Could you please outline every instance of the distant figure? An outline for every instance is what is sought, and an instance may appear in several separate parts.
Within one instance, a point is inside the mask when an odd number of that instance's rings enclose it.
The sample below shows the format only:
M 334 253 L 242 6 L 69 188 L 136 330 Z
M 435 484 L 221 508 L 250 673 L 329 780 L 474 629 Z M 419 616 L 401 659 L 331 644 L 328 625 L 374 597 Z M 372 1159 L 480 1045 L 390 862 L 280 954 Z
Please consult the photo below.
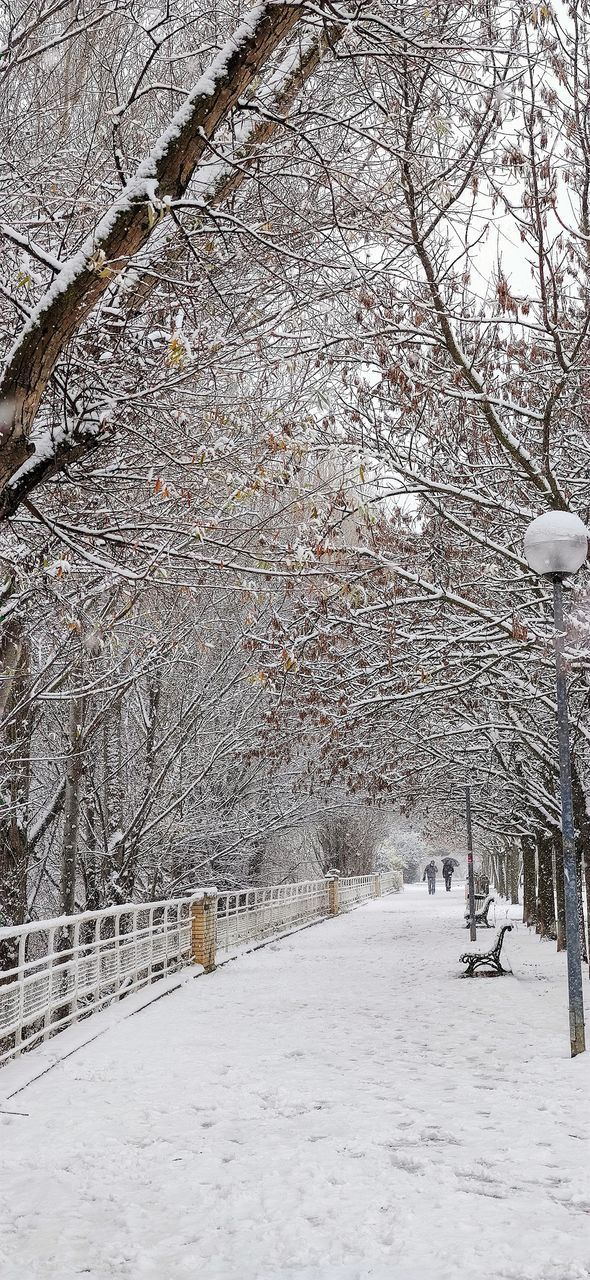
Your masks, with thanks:
M 454 859 L 447 857 L 444 861 L 442 867 L 442 872 L 445 883 L 446 892 L 450 892 L 452 878 L 456 864 Z
M 435 894 L 437 869 L 437 868 L 433 858 L 425 868 L 423 876 L 423 881 L 427 879 L 428 883 L 428 894 Z

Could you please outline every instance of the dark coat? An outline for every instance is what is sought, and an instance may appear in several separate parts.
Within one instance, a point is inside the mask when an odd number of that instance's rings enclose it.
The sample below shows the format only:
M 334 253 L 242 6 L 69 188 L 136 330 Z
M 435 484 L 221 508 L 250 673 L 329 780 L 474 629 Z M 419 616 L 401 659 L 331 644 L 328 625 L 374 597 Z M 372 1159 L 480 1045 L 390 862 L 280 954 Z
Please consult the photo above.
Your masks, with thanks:
M 423 881 L 427 879 L 429 880 L 436 880 L 437 870 L 436 865 L 432 865 L 428 864 L 424 871 L 423 877 Z

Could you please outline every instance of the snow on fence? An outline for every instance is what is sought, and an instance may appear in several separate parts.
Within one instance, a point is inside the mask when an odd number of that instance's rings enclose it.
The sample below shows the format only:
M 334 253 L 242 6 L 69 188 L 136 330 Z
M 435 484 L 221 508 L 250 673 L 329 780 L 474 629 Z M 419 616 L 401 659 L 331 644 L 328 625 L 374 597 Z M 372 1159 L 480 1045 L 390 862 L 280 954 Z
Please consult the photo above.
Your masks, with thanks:
M 253 940 L 260 940 L 329 914 L 329 896 L 328 881 L 323 879 L 314 881 L 221 893 L 217 897 L 216 938 L 216 951 L 227 951 Z
M 403 886 L 403 876 L 401 870 L 384 873 L 380 873 L 379 877 L 381 894 L 385 895 L 394 892 L 400 892 Z
M 215 890 L 201 890 L 187 897 L 145 904 L 129 904 L 0 930 L 0 1065 L 101 1007 L 192 963 L 199 963 L 208 971 L 215 967 L 216 956 L 335 914 L 369 898 L 401 890 L 401 878 L 396 872 L 381 875 L 326 879 L 219 893 Z
M 0 949 L 9 966 L 0 971 L 0 1063 L 43 1040 L 88 1013 L 190 962 L 191 958 L 191 897 L 170 901 L 117 907 L 36 922 L 13 929 L 0 928 Z
M 367 876 L 339 878 L 338 884 L 339 910 L 345 909 L 356 903 L 378 895 L 375 882 L 379 880 L 379 876 L 367 875 Z

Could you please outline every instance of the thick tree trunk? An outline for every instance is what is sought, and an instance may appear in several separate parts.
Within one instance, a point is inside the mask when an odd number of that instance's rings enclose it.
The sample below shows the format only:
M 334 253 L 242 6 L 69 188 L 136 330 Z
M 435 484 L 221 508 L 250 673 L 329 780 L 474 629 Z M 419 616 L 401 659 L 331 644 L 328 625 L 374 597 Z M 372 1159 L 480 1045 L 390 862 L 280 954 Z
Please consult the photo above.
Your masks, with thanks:
M 552 849 L 552 837 L 545 832 L 537 836 L 538 866 L 537 903 L 537 931 L 540 936 L 556 940 L 555 906 Z
M 510 848 L 508 857 L 509 873 L 509 881 L 510 899 L 512 905 L 518 905 L 519 901 L 519 893 L 520 861 L 518 847 L 515 845 Z
M 523 922 L 529 927 L 535 925 L 537 921 L 537 894 L 536 875 L 535 842 L 534 837 L 527 836 L 521 838 L 523 869 Z
M 565 884 L 563 858 L 563 850 L 560 835 L 555 835 L 552 841 L 554 875 L 556 902 L 557 944 L 557 951 L 566 950 L 566 924 L 565 901 Z
M 576 858 L 578 881 L 578 900 L 581 953 L 586 961 L 590 956 L 590 818 L 587 811 L 585 792 L 577 767 L 573 762 L 572 769 L 572 785 L 576 839 Z M 584 921 L 584 891 L 586 896 L 586 913 L 589 936 L 587 936 Z

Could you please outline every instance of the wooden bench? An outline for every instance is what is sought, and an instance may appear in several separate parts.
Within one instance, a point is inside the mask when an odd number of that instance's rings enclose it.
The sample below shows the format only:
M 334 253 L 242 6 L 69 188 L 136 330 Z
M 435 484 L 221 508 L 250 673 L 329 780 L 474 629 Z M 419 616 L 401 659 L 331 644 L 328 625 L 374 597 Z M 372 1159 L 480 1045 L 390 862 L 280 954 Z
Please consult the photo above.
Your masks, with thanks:
M 482 895 L 477 895 L 475 899 L 475 924 L 484 927 L 489 928 L 493 927 L 491 923 L 488 919 L 488 915 L 491 905 L 495 902 L 495 898 L 491 894 L 484 898 Z M 470 920 L 469 907 L 467 907 L 464 917 L 466 922 L 465 928 L 470 926 Z
M 510 971 L 504 969 L 500 961 L 500 957 L 505 933 L 512 930 L 512 924 L 507 924 L 502 926 L 492 949 L 486 953 L 466 953 L 460 956 L 460 963 L 467 965 L 464 977 L 475 977 L 476 969 L 487 968 L 495 975 L 503 975 Z

